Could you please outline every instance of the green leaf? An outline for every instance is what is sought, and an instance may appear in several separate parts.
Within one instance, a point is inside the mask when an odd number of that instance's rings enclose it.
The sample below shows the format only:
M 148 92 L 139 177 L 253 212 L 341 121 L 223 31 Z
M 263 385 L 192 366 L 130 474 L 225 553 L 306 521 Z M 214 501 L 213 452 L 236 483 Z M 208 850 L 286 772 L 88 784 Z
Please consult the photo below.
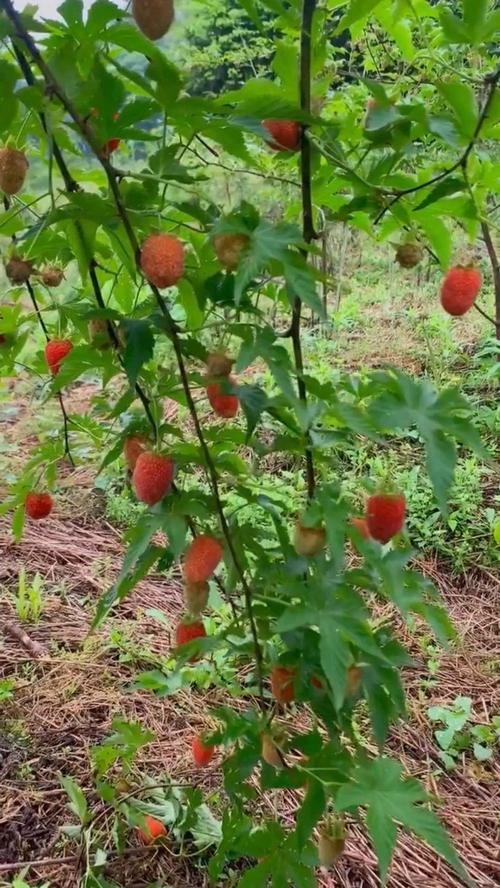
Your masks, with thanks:
M 341 708 L 345 699 L 347 675 L 347 668 L 350 656 L 349 646 L 339 632 L 337 624 L 333 619 L 323 616 L 319 627 L 321 636 L 320 647 L 320 656 L 321 664 L 327 678 L 332 691 L 335 704 L 337 709 Z
M 381 0 L 351 0 L 350 6 L 348 11 L 342 18 L 335 32 L 339 35 L 344 30 L 360 19 L 365 18 L 383 1 Z
M 2 83 L 2 100 L 0 103 L 0 135 L 8 131 L 16 116 L 18 107 L 18 100 L 14 92 L 15 86 L 18 79 L 18 72 L 16 67 L 3 59 L 0 59 L 0 83 Z
M 470 140 L 474 133 L 478 117 L 478 110 L 475 95 L 470 85 L 461 81 L 438 81 L 436 85 L 438 90 L 452 109 L 457 120 L 461 132 L 466 140 Z
M 249 440 L 268 402 L 268 397 L 265 391 L 259 385 L 245 385 L 237 387 L 237 393 L 247 421 L 247 440 Z
M 470 880 L 445 830 L 434 813 L 422 804 L 428 800 L 422 786 L 414 778 L 402 779 L 403 769 L 400 763 L 385 756 L 359 764 L 351 779 L 339 789 L 336 800 L 336 806 L 339 811 L 362 806 L 368 809 L 367 824 L 378 859 L 381 878 L 385 881 L 392 857 L 396 836 L 395 824 L 400 823 L 425 841 L 452 866 L 459 876 L 470 884 Z
M 135 384 L 142 367 L 146 363 L 152 358 L 154 347 L 154 339 L 150 324 L 146 321 L 140 320 L 124 319 L 120 325 L 120 330 L 124 330 L 126 344 L 123 356 L 123 363 L 131 385 Z
M 326 800 L 325 791 L 322 784 L 316 780 L 310 779 L 305 797 L 299 810 L 296 816 L 296 829 L 295 831 L 299 848 L 303 847 L 311 835 L 317 823 L 323 815 L 326 805 Z
M 88 811 L 87 801 L 84 794 L 79 785 L 69 776 L 61 776 L 60 781 L 70 800 L 69 806 L 73 812 L 79 819 L 82 824 L 87 823 Z

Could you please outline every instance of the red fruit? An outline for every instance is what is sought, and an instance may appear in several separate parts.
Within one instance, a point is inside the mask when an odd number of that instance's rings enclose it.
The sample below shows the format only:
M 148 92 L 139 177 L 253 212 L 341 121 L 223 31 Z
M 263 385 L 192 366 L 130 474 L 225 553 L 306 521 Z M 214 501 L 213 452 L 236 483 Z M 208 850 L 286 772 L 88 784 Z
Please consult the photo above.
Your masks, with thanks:
M 480 289 L 482 281 L 482 277 L 479 270 L 470 266 L 469 267 L 457 266 L 449 270 L 445 276 L 441 289 L 440 298 L 442 307 L 452 316 L 460 316 L 466 313 L 473 305 Z
M 165 825 L 160 821 L 150 815 L 146 815 L 145 820 L 145 829 L 137 827 L 139 838 L 142 844 L 147 845 L 154 843 L 156 839 L 166 836 L 167 832 Z
M 140 435 L 131 435 L 124 440 L 123 448 L 123 452 L 126 463 L 130 471 L 133 471 L 136 465 L 139 456 L 147 450 L 149 443 L 145 437 Z
M 366 518 L 362 517 L 353 517 L 350 522 L 353 527 L 355 527 L 360 534 L 364 539 L 370 539 L 370 533 L 367 522 Z
M 404 524 L 406 511 L 406 503 L 405 496 L 400 493 L 378 493 L 368 498 L 366 505 L 366 511 L 365 515 L 369 532 L 372 537 L 382 543 L 386 543 L 394 536 L 402 530 Z
M 104 153 L 108 156 L 116 150 L 121 145 L 121 140 L 117 138 L 113 138 L 108 141 L 104 147 Z
M 201 621 L 195 621 L 189 622 L 181 621 L 176 628 L 176 645 L 179 647 L 197 638 L 201 638 L 206 637 L 206 631 L 204 625 Z M 199 658 L 196 654 L 189 658 L 189 662 L 194 662 Z
M 52 510 L 53 506 L 53 501 L 51 496 L 47 493 L 41 493 L 29 492 L 25 499 L 25 509 L 28 516 L 33 519 L 42 519 L 48 516 Z
M 67 340 L 50 340 L 45 347 L 45 354 L 46 362 L 52 374 L 57 375 L 60 369 L 61 364 L 65 357 L 71 352 L 73 345 L 71 341 Z
M 301 127 L 299 123 L 295 121 L 275 119 L 267 119 L 262 121 L 262 125 L 269 133 L 272 138 L 268 143 L 270 148 L 277 151 L 287 150 L 292 151 L 298 150 L 300 146 L 301 132 Z
M 219 383 L 211 383 L 206 388 L 208 399 L 215 413 L 219 416 L 227 419 L 235 417 L 239 409 L 239 399 L 236 395 L 224 393 L 224 386 Z M 228 376 L 230 384 L 235 385 L 235 380 Z
M 184 577 L 188 583 L 202 583 L 209 579 L 215 570 L 221 559 L 223 554 L 223 549 L 221 543 L 216 539 L 208 535 L 203 534 L 195 538 L 191 543 L 186 551 L 184 561 Z
M 198 767 L 205 767 L 211 760 L 215 752 L 215 746 L 205 745 L 199 736 L 194 736 L 192 743 L 192 751 L 194 763 Z
M 170 490 L 174 475 L 174 463 L 171 458 L 149 452 L 143 452 L 138 456 L 133 473 L 132 482 L 138 499 L 151 506 L 159 502 Z
M 295 669 L 283 666 L 275 666 L 271 672 L 271 690 L 277 702 L 285 704 L 289 703 L 295 699 L 295 689 L 293 684 L 295 676 Z
M 142 248 L 140 261 L 142 270 L 149 282 L 159 288 L 169 287 L 177 283 L 184 273 L 184 247 L 182 243 L 177 237 L 166 234 L 154 234 L 147 238 Z
M 312 674 L 310 681 L 311 686 L 318 690 L 324 690 L 324 686 L 322 680 L 316 676 Z

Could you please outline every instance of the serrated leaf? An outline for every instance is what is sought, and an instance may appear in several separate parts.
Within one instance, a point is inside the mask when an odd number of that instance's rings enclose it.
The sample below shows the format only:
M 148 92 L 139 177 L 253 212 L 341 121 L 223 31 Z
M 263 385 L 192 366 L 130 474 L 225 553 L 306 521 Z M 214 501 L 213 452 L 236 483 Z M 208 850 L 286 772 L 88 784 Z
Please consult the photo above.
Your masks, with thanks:
M 123 354 L 123 364 L 131 385 L 135 384 L 142 367 L 146 363 L 152 358 L 154 347 L 154 339 L 150 324 L 146 321 L 142 320 L 138 320 L 126 319 L 121 322 L 120 327 L 124 331 L 126 344 Z
M 69 806 L 83 825 L 86 823 L 88 814 L 88 808 L 85 796 L 81 788 L 75 780 L 69 776 L 61 776 L 60 781 L 69 798 L 70 802 Z

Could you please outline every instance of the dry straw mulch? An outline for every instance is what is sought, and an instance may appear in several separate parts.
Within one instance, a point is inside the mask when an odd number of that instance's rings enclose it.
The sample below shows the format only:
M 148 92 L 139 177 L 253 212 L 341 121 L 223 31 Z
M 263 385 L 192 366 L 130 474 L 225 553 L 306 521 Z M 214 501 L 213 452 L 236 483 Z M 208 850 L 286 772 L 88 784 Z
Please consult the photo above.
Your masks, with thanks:
M 219 786 L 218 760 L 207 770 L 193 776 L 190 757 L 190 736 L 209 725 L 208 708 L 223 698 L 222 690 L 185 692 L 164 699 L 142 692 L 131 693 L 126 689 L 138 668 L 149 668 L 148 658 L 167 654 L 170 646 L 168 629 L 146 614 L 148 608 L 160 608 L 172 623 L 183 607 L 179 580 L 153 576 L 142 582 L 100 634 L 86 638 L 96 597 L 109 585 L 120 566 L 122 549 L 118 533 L 104 523 L 86 522 L 82 518 L 50 519 L 41 525 L 29 524 L 21 543 L 12 544 L 6 519 L 0 522 L 0 627 L 14 616 L 10 594 L 21 566 L 43 575 L 48 597 L 39 623 L 26 627 L 32 641 L 42 646 L 44 655 L 35 658 L 11 632 L 0 633 L 0 675 L 16 677 L 14 700 L 4 705 L 0 715 L 0 880 L 13 878 L 6 865 L 21 861 L 50 861 L 30 867 L 31 885 L 48 881 L 52 888 L 74 888 L 78 885 L 80 859 L 75 844 L 61 839 L 60 827 L 72 821 L 59 780 L 60 773 L 74 776 L 92 801 L 92 778 L 89 765 L 89 748 L 108 734 L 114 714 L 139 721 L 154 732 L 155 740 L 141 753 L 140 768 L 152 776 L 170 775 L 177 783 L 196 781 L 206 792 Z M 500 582 L 482 572 L 454 582 L 433 562 L 422 565 L 444 595 L 460 633 L 462 644 L 441 659 L 437 684 L 423 700 L 421 679 L 426 675 L 422 654 L 413 636 L 400 629 L 416 658 L 417 667 L 407 671 L 406 682 L 410 697 L 410 720 L 393 731 L 390 742 L 394 754 L 402 758 L 409 773 L 418 776 L 439 799 L 440 812 L 478 888 L 493 888 L 500 883 L 500 865 L 498 857 L 499 762 L 477 765 L 468 754 L 452 774 L 437 775 L 438 756 L 425 709 L 435 703 L 451 703 L 456 695 L 471 695 L 477 720 L 483 722 L 500 709 L 498 681 L 493 666 L 500 663 Z M 143 888 L 155 881 L 173 887 L 206 885 L 206 874 L 195 858 L 179 856 L 173 847 L 142 849 L 132 834 L 125 856 L 110 859 L 108 877 L 129 888 Z M 391 871 L 388 888 L 457 888 L 462 884 L 427 846 L 402 833 Z M 318 885 L 347 888 L 377 888 L 376 859 L 359 825 L 350 823 L 345 854 L 331 873 L 318 873 Z M 292 826 L 297 799 L 293 793 L 282 793 L 277 808 L 284 825 Z M 112 627 L 127 639 L 123 647 L 109 639 Z M 106 811 L 101 821 L 106 842 Z M 134 649 L 134 663 L 126 654 Z

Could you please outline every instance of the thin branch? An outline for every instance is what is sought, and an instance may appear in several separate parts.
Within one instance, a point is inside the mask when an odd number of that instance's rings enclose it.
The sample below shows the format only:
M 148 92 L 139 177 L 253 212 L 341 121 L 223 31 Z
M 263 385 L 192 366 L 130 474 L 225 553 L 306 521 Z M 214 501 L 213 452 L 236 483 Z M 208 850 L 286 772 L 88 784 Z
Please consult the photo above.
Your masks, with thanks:
M 311 32 L 317 0 L 304 0 L 300 44 L 300 88 L 301 110 L 306 115 L 310 115 L 311 105 Z M 301 138 L 301 183 L 303 226 L 303 236 L 305 243 L 310 243 L 315 236 L 312 203 L 311 157 L 312 146 L 304 127 Z M 293 304 L 290 332 L 293 348 L 299 397 L 303 404 L 307 406 L 307 392 L 303 376 L 304 370 L 301 337 L 301 318 L 302 302 L 300 298 L 296 297 Z M 315 490 L 315 475 L 313 457 L 309 433 L 306 433 L 305 462 L 305 469 L 308 497 L 312 500 Z M 303 250 L 303 256 L 307 258 L 307 251 Z M 282 336 L 288 335 L 287 330 Z
M 63 418 L 63 429 L 65 445 L 65 452 L 71 465 L 75 467 L 75 463 L 71 453 L 69 438 L 69 419 L 61 392 L 57 392 L 57 396 Z M 44 333 L 47 342 L 50 342 L 50 335 L 47 327 L 41 313 L 32 284 L 28 279 L 26 282 L 26 286 L 40 325 Z
M 500 339 L 500 260 L 496 251 L 487 222 L 481 221 L 481 227 L 484 241 L 486 246 L 492 269 L 494 285 L 495 301 L 495 315 L 496 319 L 488 318 L 496 327 L 496 333 L 497 339 Z
M 486 119 L 495 94 L 496 87 L 500 79 L 500 66 L 495 73 L 488 77 L 489 89 L 488 93 L 471 138 L 463 153 L 457 161 L 449 167 L 429 180 L 418 185 L 399 191 L 386 206 L 382 208 L 374 220 L 374 224 L 377 224 L 385 215 L 403 196 L 417 192 L 430 186 L 440 181 L 460 168 L 466 169 L 469 156 L 473 149 L 479 137 L 481 130 Z
M 191 392 L 177 327 L 161 294 L 156 286 L 149 284 L 151 290 L 165 321 L 166 332 L 171 340 L 177 361 L 188 408 L 192 418 L 203 455 L 215 500 L 222 531 L 241 582 L 255 651 L 257 680 L 262 705 L 264 701 L 263 686 L 263 657 L 259 642 L 252 604 L 252 594 L 233 542 L 221 500 L 216 469 L 206 442 Z M 137 268 L 142 273 L 140 263 L 140 248 L 125 207 L 118 184 L 117 173 L 103 152 L 86 120 L 78 113 L 41 55 L 34 41 L 25 28 L 20 17 L 13 6 L 11 0 L 0 0 L 0 5 L 16 27 L 17 35 L 23 42 L 33 60 L 41 72 L 53 95 L 57 97 L 91 147 L 105 171 L 118 213 L 135 256 Z

